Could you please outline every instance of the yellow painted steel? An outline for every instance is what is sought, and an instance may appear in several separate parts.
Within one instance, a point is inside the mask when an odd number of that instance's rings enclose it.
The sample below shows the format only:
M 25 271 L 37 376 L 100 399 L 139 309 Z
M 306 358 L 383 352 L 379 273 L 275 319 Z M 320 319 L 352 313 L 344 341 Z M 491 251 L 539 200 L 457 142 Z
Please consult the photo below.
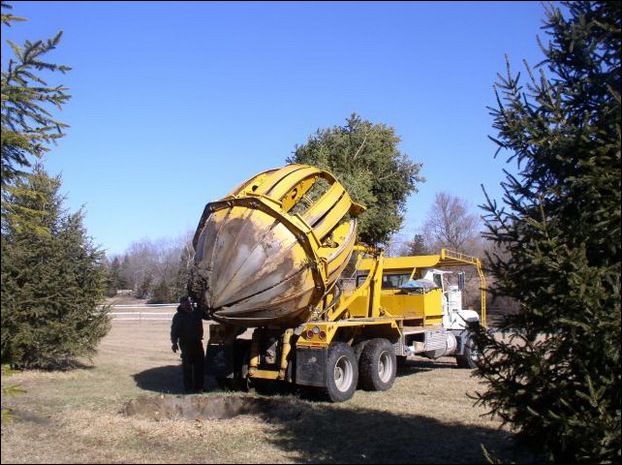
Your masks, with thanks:
M 248 327 L 256 327 L 268 324 L 291 326 L 305 321 L 314 307 L 320 303 L 347 264 L 356 241 L 356 217 L 365 210 L 353 200 L 332 174 L 309 165 L 291 164 L 279 169 L 267 170 L 242 183 L 221 200 L 207 203 L 194 237 L 195 257 L 190 278 L 190 290 L 194 298 L 216 321 Z
M 248 361 L 249 378 L 292 381 L 288 377 L 294 376 L 290 364 L 299 348 L 327 350 L 335 340 L 352 344 L 374 338 L 384 338 L 396 344 L 404 344 L 405 335 L 443 328 L 443 294 L 440 288 L 406 295 L 397 288 L 383 289 L 383 275 L 393 278 L 420 277 L 419 269 L 475 266 L 480 279 L 482 298 L 480 317 L 484 325 L 486 320 L 485 280 L 479 259 L 443 249 L 440 254 L 404 257 L 385 257 L 382 250 L 357 244 L 357 218 L 365 209 L 353 201 L 343 186 L 329 172 L 308 165 L 293 164 L 262 172 L 241 183 L 225 197 L 206 204 L 193 240 L 195 255 L 189 281 L 189 290 L 197 304 L 220 324 L 214 326 L 207 345 L 236 348 L 235 341 L 247 326 L 255 328 L 248 353 L 242 354 Z M 346 289 L 340 277 L 355 251 L 358 256 L 353 268 L 366 275 L 363 282 Z
M 441 248 L 440 254 L 394 257 L 385 257 L 383 265 L 385 274 L 396 273 L 410 274 L 411 280 L 418 269 L 430 268 L 448 269 L 446 268 L 472 266 L 476 268 L 480 282 L 480 320 L 482 324 L 486 325 L 486 282 L 482 267 L 481 261 L 475 257 Z M 405 306 L 399 302 L 398 290 L 383 290 L 382 304 L 388 307 L 401 309 L 407 319 L 413 314 L 415 319 L 420 318 L 424 324 L 438 324 L 442 319 L 442 299 L 431 291 L 421 296 L 408 296 L 414 300 L 421 299 L 421 307 Z M 363 271 L 369 271 L 375 267 L 375 258 L 364 258 L 356 269 Z M 362 304 L 355 302 L 354 307 L 354 312 L 363 312 Z

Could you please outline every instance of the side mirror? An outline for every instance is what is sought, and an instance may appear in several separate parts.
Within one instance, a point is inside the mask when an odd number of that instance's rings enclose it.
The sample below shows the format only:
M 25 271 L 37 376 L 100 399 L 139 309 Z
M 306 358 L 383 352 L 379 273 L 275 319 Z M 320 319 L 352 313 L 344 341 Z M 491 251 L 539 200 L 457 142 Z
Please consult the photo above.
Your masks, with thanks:
M 458 286 L 459 290 L 463 291 L 465 284 L 465 273 L 463 272 L 459 272 L 458 275 Z

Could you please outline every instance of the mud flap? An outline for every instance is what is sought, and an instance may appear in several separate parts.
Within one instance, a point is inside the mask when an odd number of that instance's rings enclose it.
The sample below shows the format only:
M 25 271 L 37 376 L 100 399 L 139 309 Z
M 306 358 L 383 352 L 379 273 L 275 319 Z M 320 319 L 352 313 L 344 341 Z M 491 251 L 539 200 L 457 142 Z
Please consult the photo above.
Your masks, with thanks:
M 299 385 L 324 387 L 326 384 L 326 374 L 325 370 L 327 361 L 327 349 L 296 348 L 296 372 L 295 383 Z

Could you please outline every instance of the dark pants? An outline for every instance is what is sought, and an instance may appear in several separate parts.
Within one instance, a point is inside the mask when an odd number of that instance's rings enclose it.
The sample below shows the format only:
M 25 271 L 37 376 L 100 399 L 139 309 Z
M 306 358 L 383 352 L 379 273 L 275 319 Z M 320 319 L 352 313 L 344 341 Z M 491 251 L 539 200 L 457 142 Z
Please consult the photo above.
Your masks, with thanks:
M 196 341 L 188 342 L 182 341 L 180 345 L 181 353 L 183 376 L 184 390 L 186 393 L 193 392 L 198 392 L 202 391 L 204 383 L 204 360 L 205 356 L 201 339 Z

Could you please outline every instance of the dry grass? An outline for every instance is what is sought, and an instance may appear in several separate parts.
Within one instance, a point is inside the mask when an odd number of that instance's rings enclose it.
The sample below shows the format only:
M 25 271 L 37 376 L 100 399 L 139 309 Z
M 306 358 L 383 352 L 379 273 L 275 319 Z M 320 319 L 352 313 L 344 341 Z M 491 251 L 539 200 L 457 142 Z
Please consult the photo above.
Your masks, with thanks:
M 127 402 L 142 396 L 180 396 L 181 376 L 178 356 L 170 351 L 167 322 L 114 322 L 112 331 L 102 342 L 99 354 L 89 366 L 68 372 L 23 372 L 1 382 L 20 382 L 27 392 L 9 399 L 2 398 L 2 406 L 10 405 L 21 420 L 2 426 L 1 463 L 431 463 L 485 463 L 481 444 L 505 460 L 515 460 L 508 452 L 512 437 L 466 395 L 484 389 L 468 370 L 457 369 L 453 359 L 441 359 L 435 362 L 415 358 L 400 372 L 393 388 L 387 392 L 358 391 L 350 401 L 340 404 L 312 402 L 293 395 L 266 396 L 272 407 L 264 412 L 236 416 L 229 419 L 155 419 L 124 415 L 121 411 Z M 222 396 L 263 398 L 255 394 L 224 394 L 214 389 L 202 396 L 205 403 Z

